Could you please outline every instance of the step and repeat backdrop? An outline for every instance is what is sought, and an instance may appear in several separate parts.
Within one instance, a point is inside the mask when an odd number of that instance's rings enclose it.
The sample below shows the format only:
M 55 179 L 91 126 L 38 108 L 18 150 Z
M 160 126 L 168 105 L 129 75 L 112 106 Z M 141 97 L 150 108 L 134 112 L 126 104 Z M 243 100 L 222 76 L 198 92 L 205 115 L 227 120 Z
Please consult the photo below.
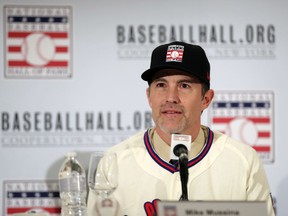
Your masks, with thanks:
M 65 155 L 68 151 L 76 151 L 81 163 L 87 168 L 91 152 L 109 148 L 139 131 L 153 126 L 151 114 L 146 98 L 145 92 L 147 85 L 140 77 L 141 73 L 149 67 L 151 51 L 159 44 L 179 40 L 201 45 L 205 50 L 211 62 L 211 87 L 217 92 L 210 107 L 202 115 L 203 124 L 227 134 L 256 149 L 264 164 L 268 177 L 278 216 L 288 216 L 288 182 L 288 148 L 286 136 L 286 126 L 288 105 L 287 88 L 288 54 L 288 1 L 240 1 L 185 0 L 177 1 L 163 0 L 151 1 L 113 0 L 109 1 L 99 0 L 51 0 L 47 2 L 32 0 L 23 1 L 9 0 L 0 0 L 0 124 L 0 201 L 1 215 L 6 216 L 21 212 L 32 211 L 43 211 L 52 216 L 60 214 L 60 204 L 58 188 L 58 172 Z

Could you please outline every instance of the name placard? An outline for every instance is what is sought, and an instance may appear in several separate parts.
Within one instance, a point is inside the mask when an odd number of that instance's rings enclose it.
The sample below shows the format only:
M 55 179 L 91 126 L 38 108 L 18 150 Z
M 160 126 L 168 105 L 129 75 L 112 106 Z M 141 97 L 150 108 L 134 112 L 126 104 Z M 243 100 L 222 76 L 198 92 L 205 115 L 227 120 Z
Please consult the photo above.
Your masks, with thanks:
M 267 206 L 266 202 L 256 201 L 180 201 L 182 202 L 174 201 L 158 201 L 158 216 L 267 216 Z

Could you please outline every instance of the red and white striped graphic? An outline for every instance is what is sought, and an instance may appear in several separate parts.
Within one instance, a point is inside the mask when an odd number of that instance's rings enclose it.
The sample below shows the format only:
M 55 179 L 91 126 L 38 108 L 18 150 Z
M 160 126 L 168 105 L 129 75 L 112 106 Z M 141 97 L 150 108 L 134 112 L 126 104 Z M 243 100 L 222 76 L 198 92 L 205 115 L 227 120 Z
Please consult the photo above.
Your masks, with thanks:
M 271 132 L 271 122 L 270 117 L 214 117 L 212 119 L 213 129 L 217 130 L 230 136 L 236 139 L 253 147 L 256 151 L 261 152 L 270 152 L 271 150 L 272 137 Z
M 48 67 L 68 67 L 69 61 L 69 40 L 67 32 L 8 32 L 7 39 L 7 63 L 8 67 L 33 67 L 37 66 Z
M 274 118 L 273 120 L 274 94 L 271 92 L 246 92 L 216 92 L 215 97 L 209 110 L 210 120 L 210 125 L 211 129 L 219 131 L 241 142 L 251 146 L 257 151 L 264 162 L 272 162 L 274 159 Z
M 40 213 L 46 216 L 60 216 L 61 214 L 61 206 L 55 207 L 42 207 L 44 208 L 36 207 L 37 208 L 30 206 L 32 207 L 12 207 L 7 209 L 6 214 L 8 216 L 15 216 L 15 214 L 24 213 L 31 213 L 32 216 L 33 214 L 34 213 Z
M 4 8 L 5 32 L 4 37 L 5 53 L 5 75 L 9 78 L 43 77 L 64 78 L 70 78 L 72 74 L 72 55 L 71 49 L 72 39 L 71 35 L 72 25 L 72 8 L 68 6 L 36 6 L 6 5 Z
M 21 180 L 11 180 L 7 181 L 4 181 L 3 185 L 4 187 L 3 195 L 4 201 L 4 206 L 3 210 L 4 216 L 12 216 L 16 214 L 23 213 L 36 213 L 40 213 L 46 216 L 57 216 L 61 215 L 61 201 L 59 196 L 58 181 L 56 180 L 48 180 L 44 181 L 40 180 L 39 181 L 31 180 L 33 181 Z
M 166 55 L 166 62 L 182 62 L 184 50 L 184 46 L 180 45 L 170 45 L 168 48 Z

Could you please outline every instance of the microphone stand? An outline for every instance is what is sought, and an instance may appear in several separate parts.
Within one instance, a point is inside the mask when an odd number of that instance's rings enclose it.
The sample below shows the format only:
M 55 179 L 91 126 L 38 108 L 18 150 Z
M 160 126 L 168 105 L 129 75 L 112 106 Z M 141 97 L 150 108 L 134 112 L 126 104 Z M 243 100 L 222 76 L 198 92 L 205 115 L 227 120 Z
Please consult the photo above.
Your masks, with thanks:
M 189 173 L 188 170 L 188 152 L 186 146 L 182 144 L 179 144 L 175 146 L 174 150 L 173 150 L 175 155 L 179 157 L 180 175 L 182 190 L 182 194 L 179 200 L 182 201 L 188 201 L 188 191 L 187 186 Z

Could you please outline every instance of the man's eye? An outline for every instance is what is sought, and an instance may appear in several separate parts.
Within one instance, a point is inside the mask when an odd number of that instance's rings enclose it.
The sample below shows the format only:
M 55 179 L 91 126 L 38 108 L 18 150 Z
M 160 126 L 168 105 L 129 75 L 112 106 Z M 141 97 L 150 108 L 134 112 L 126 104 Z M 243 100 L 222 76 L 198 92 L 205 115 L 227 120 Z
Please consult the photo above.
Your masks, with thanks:
M 190 88 L 190 85 L 185 83 L 182 83 L 181 86 L 181 88 Z
M 159 87 L 164 87 L 166 85 L 163 83 L 157 83 L 156 86 Z

